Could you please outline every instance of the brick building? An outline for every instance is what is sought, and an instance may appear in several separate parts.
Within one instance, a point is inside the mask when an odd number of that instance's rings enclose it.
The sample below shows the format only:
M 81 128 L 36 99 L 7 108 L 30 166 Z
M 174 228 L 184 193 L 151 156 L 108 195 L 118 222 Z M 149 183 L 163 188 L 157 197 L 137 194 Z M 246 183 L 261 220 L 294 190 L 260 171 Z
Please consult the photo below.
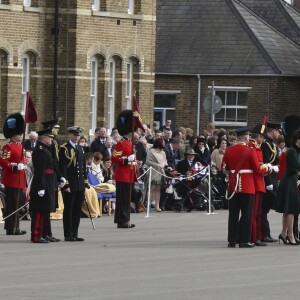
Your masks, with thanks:
M 5 118 L 10 112 L 20 111 L 24 112 L 25 94 L 29 89 L 36 107 L 40 121 L 60 116 L 62 129 L 75 124 L 85 128 L 85 134 L 92 133 L 96 126 L 106 126 L 111 129 L 114 125 L 116 116 L 122 109 L 130 108 L 132 96 L 135 90 L 139 98 L 141 112 L 146 123 L 150 123 L 153 116 L 155 44 L 156 9 L 154 0 L 124 0 L 120 1 L 110 0 L 67 0 L 63 1 L 51 0 L 0 0 L 0 101 L 1 107 L 0 124 L 3 124 Z M 30 125 L 30 129 L 40 129 L 39 123 Z M 55 64 L 55 53 L 57 53 L 57 64 Z M 57 79 L 56 89 L 53 87 Z
M 253 126 L 262 120 L 264 115 L 268 116 L 271 121 L 283 119 L 287 114 L 295 113 L 300 114 L 300 12 L 282 0 L 216 0 L 188 1 L 176 0 L 169 2 L 157 0 L 157 26 L 156 69 L 154 115 L 155 119 L 160 122 L 165 118 L 171 118 L 175 123 L 175 127 L 181 126 L 190 127 L 200 132 L 204 129 L 207 123 L 213 121 L 219 127 Z M 221 98 L 222 102 L 221 110 L 213 116 L 205 112 L 203 108 L 204 99 L 212 93 L 211 87 L 213 81 L 215 94 Z

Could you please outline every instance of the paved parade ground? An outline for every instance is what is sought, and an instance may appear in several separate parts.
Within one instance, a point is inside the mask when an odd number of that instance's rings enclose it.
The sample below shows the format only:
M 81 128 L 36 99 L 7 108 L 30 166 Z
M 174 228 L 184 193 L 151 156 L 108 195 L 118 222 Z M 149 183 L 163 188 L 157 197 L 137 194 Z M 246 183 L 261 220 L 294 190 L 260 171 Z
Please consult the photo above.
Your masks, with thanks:
M 24 236 L 6 236 L 2 228 L 0 235 L 1 270 L 0 281 L 0 299 L 150 299 L 298 299 L 300 278 L 300 246 L 286 246 L 278 243 L 251 249 L 227 248 L 226 236 L 228 210 L 219 210 L 217 215 L 206 215 L 198 211 L 176 213 L 172 212 L 152 213 L 150 218 L 145 218 L 145 214 L 132 214 L 132 219 L 137 227 L 133 229 L 117 229 L 113 222 L 113 217 L 104 216 L 95 220 L 96 231 L 93 231 L 89 219 L 82 219 L 79 234 L 87 240 L 84 242 L 64 242 L 45 244 L 32 244 L 27 240 L 31 237 L 28 233 Z M 281 222 L 279 214 L 272 212 L 270 218 L 271 228 L 274 237 L 279 234 Z M 62 238 L 62 220 L 52 221 L 54 237 Z M 21 221 L 21 228 L 29 231 L 30 221 Z

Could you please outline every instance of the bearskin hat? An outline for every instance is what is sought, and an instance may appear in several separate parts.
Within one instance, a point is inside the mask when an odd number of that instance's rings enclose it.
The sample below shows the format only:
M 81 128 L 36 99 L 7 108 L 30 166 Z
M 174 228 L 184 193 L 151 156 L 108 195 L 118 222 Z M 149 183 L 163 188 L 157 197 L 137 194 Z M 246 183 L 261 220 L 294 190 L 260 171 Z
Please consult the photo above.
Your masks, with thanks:
M 125 110 L 121 111 L 117 118 L 116 122 L 116 126 L 118 131 L 120 135 L 125 135 L 132 132 L 133 122 L 133 111 L 131 110 Z
M 19 135 L 23 134 L 24 130 L 25 122 L 23 116 L 19 113 L 15 113 L 10 115 L 6 118 L 3 128 L 3 133 L 6 139 L 10 138 L 15 135 Z
M 294 115 L 288 115 L 284 120 L 281 125 L 283 131 L 284 139 L 285 137 L 285 142 L 287 147 L 290 147 L 290 143 L 292 135 L 294 131 L 300 129 L 300 116 Z

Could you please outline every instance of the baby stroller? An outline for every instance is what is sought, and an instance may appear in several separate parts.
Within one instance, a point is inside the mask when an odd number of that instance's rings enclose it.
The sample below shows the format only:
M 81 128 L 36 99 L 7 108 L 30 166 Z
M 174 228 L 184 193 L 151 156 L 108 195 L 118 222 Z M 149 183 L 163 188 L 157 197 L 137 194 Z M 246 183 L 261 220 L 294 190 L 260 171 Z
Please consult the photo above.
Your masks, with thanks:
M 184 200 L 182 197 L 178 196 L 178 194 L 175 188 L 176 184 L 177 184 L 178 180 L 172 179 L 173 178 L 180 177 L 178 176 L 181 174 L 174 170 L 166 170 L 165 172 L 167 177 L 163 185 L 164 187 L 164 195 L 163 195 L 165 199 L 164 209 L 167 210 L 171 211 L 180 212 L 183 210 L 184 206 Z M 168 178 L 168 177 L 172 177 L 172 178 Z
M 206 171 L 200 173 L 196 170 L 191 169 L 191 173 L 195 176 L 185 179 L 178 183 L 176 187 L 179 195 L 184 197 L 184 208 L 187 212 L 191 212 L 193 209 L 200 210 L 205 210 L 209 211 L 209 192 L 208 194 L 209 188 L 208 175 Z M 212 213 L 214 210 L 214 202 L 213 193 L 211 193 L 212 202 L 210 208 Z
M 226 175 L 221 171 L 214 167 L 211 172 L 212 184 L 212 189 L 214 200 L 214 205 L 216 209 L 221 209 L 219 208 L 228 209 L 228 201 L 226 198 L 227 183 L 226 182 Z

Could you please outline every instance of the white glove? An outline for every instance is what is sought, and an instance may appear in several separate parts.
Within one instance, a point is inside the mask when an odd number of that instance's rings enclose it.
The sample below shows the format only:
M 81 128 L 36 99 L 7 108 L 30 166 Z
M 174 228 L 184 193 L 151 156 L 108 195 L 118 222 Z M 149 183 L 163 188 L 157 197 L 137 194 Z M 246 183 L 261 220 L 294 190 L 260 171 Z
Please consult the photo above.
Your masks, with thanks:
M 22 163 L 18 163 L 17 168 L 19 170 L 23 170 L 25 167 L 26 166 Z
M 62 178 L 61 176 L 60 181 L 59 187 L 62 188 L 64 187 L 66 183 L 66 180 L 63 176 Z
M 39 190 L 38 193 L 39 197 L 43 197 L 45 193 L 45 190 Z
M 130 154 L 132 155 L 128 156 L 128 161 L 130 162 L 135 161 L 136 158 L 134 154 Z
M 266 186 L 266 189 L 270 191 L 274 190 L 273 189 L 273 184 Z
M 279 167 L 277 166 L 272 166 L 273 171 L 277 173 L 279 172 Z

